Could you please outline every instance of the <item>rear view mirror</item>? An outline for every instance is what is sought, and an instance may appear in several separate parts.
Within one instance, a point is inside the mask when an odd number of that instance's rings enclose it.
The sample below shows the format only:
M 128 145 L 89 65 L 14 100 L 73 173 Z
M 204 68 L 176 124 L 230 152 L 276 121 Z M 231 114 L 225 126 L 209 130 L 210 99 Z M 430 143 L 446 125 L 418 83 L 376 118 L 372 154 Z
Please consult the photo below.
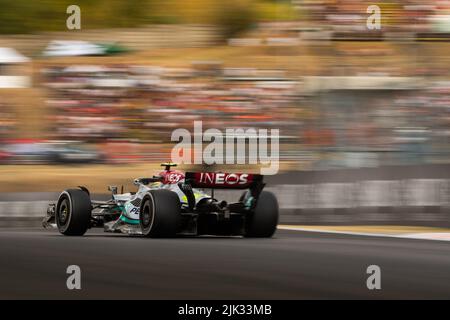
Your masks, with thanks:
M 117 194 L 117 190 L 118 190 L 117 186 L 108 186 L 108 190 L 112 192 L 112 194 Z

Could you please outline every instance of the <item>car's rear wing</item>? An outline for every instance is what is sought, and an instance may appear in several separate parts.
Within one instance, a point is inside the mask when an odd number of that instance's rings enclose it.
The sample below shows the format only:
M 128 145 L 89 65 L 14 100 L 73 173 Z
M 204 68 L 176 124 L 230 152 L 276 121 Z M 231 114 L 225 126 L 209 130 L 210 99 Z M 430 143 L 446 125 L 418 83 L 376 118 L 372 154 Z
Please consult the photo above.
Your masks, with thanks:
M 209 172 L 187 172 L 185 176 L 185 182 L 196 188 L 226 189 L 247 189 L 252 187 L 263 183 L 263 175 L 256 174 L 238 173 Z
M 208 172 L 187 172 L 185 175 L 185 183 L 178 183 L 181 190 L 185 193 L 188 200 L 189 209 L 194 209 L 195 205 L 195 197 L 192 188 L 210 188 L 212 191 L 211 197 L 214 198 L 214 189 L 248 189 L 253 200 L 250 206 L 245 206 L 240 200 L 238 203 L 230 204 L 229 207 L 233 206 L 234 213 L 235 212 L 251 210 L 255 207 L 260 194 L 265 185 L 263 182 L 263 175 L 256 174 L 238 173 Z

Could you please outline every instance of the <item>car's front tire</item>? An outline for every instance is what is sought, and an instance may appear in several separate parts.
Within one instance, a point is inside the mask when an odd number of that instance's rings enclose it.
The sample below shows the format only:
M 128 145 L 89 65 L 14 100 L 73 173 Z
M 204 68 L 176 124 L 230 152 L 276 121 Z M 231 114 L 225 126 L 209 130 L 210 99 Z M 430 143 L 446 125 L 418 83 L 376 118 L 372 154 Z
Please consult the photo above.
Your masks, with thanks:
M 86 232 L 89 227 L 90 223 L 92 207 L 91 201 L 88 193 L 79 189 L 69 189 L 62 192 L 58 200 L 58 201 L 55 213 L 55 218 L 58 229 L 61 234 L 72 236 L 81 236 Z
M 181 219 L 181 204 L 177 194 L 168 190 L 160 189 L 162 190 L 151 190 L 144 196 L 140 210 L 139 218 L 142 234 L 147 237 L 174 237 L 179 230 Z
M 246 237 L 271 237 L 275 233 L 278 222 L 279 209 L 278 202 L 274 194 L 270 192 L 266 191 L 262 191 L 258 198 L 258 200 L 255 209 L 248 215 L 246 219 L 245 234 Z

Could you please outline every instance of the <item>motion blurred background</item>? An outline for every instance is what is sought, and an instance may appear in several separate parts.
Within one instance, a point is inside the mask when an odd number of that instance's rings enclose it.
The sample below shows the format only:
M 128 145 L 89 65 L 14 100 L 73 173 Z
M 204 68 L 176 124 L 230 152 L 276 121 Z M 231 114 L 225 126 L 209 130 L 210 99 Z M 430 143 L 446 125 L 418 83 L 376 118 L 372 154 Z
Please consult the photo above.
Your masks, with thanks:
M 40 1 L 0 0 L 0 190 L 4 201 L 10 201 L 17 192 L 55 192 L 73 185 L 86 185 L 95 192 L 104 192 L 107 184 L 125 184 L 128 188 L 133 177 L 152 174 L 160 162 L 169 160 L 172 147 L 171 132 L 177 128 L 191 129 L 194 120 L 202 120 L 204 128 L 248 127 L 280 129 L 281 175 L 268 178 L 279 194 L 285 213 L 284 222 L 347 222 L 369 221 L 449 223 L 450 155 L 450 1 L 411 1 L 231 0 L 225 1 L 203 0 L 114 0 Z M 81 30 L 68 30 L 66 9 L 71 3 L 81 7 Z M 366 25 L 368 5 L 378 5 L 381 10 L 381 29 L 369 30 Z M 10 215 L 10 203 L 0 214 Z M 239 170 L 256 170 L 247 166 Z

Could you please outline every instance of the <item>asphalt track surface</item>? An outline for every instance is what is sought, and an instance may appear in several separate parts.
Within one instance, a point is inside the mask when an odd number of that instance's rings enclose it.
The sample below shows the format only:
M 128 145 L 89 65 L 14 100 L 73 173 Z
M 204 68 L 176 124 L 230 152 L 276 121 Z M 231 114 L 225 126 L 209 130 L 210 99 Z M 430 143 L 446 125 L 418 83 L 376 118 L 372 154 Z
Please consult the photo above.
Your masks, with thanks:
M 427 298 L 450 299 L 450 242 L 371 237 L 278 230 L 273 239 L 256 239 L 211 237 L 162 239 L 150 239 L 90 231 L 83 237 L 65 237 L 54 231 L 45 231 L 37 229 L 2 229 L 0 233 L 0 299 L 7 299 L 80 299 L 317 299 L 383 299 L 400 298 L 404 299 Z M 66 286 L 66 267 L 73 264 L 81 266 L 81 290 L 68 290 Z M 368 290 L 366 286 L 366 268 L 373 263 L 381 267 L 381 290 Z

